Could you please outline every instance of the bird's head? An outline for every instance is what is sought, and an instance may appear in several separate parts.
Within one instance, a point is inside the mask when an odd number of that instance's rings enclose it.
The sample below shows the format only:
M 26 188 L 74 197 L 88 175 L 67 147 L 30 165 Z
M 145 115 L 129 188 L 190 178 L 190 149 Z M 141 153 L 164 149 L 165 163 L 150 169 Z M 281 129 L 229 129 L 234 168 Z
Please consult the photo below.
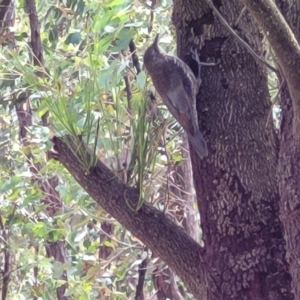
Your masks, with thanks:
M 144 57 L 144 64 L 147 70 L 151 69 L 151 67 L 154 67 L 155 63 L 158 63 L 164 52 L 160 47 L 159 44 L 159 34 L 157 34 L 153 42 L 147 49 L 145 52 Z

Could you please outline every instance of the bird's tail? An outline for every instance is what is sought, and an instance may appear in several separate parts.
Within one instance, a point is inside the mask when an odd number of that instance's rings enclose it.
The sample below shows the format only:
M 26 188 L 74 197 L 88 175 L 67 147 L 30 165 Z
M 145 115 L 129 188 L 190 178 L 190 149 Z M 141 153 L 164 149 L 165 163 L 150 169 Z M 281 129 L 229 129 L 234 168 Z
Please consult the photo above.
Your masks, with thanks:
M 203 157 L 208 155 L 208 152 L 206 143 L 199 129 L 198 129 L 194 135 L 188 134 L 188 138 L 191 145 L 194 150 L 196 151 L 200 158 L 204 158 Z

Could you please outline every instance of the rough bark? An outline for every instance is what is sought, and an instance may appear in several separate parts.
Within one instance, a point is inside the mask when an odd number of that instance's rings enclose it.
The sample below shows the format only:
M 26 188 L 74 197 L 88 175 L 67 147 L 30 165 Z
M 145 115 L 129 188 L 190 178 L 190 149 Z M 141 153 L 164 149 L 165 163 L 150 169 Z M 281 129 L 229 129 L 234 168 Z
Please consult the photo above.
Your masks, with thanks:
M 294 295 L 300 295 L 300 273 L 299 266 L 300 248 L 299 231 L 300 227 L 299 208 L 299 201 L 300 189 L 299 185 L 300 179 L 300 161 L 299 142 L 294 138 L 292 129 L 293 125 L 293 119 L 294 113 L 292 107 L 292 103 L 286 83 L 282 88 L 281 97 L 282 120 L 280 129 L 281 141 L 280 153 L 278 167 L 278 178 L 280 197 L 280 216 L 284 226 L 287 252 L 286 258 L 289 264 L 289 269 L 292 276 L 292 286 Z
M 292 286 L 294 294 L 299 298 L 300 292 L 300 270 L 299 266 L 300 248 L 299 232 L 300 224 L 299 212 L 300 194 L 300 188 L 299 184 L 300 180 L 300 160 L 299 141 L 297 137 L 298 133 L 293 133 L 292 126 L 294 117 L 298 117 L 293 109 L 291 98 L 287 85 L 284 85 L 281 94 L 280 100 L 282 120 L 280 130 L 281 143 L 278 170 L 278 175 L 279 189 L 281 198 L 280 205 L 280 211 L 281 217 L 285 230 L 285 237 L 287 244 L 287 260 L 290 265 L 290 270 L 292 277 Z M 299 42 L 300 40 L 300 2 L 297 0 L 284 1 L 280 0 L 276 2 L 289 25 L 292 29 Z
M 189 151 L 188 142 L 188 138 L 186 134 L 183 134 L 183 138 L 182 151 L 183 161 L 182 165 L 178 171 L 183 181 L 181 185 L 183 188 L 182 198 L 185 204 L 185 217 L 183 221 L 183 225 L 187 232 L 195 241 L 199 242 L 200 239 L 199 234 L 199 224 L 197 220 L 198 212 L 195 206 L 195 197 L 193 193 L 194 186 L 193 179 L 192 169 Z
M 268 91 L 267 73 L 263 66 L 258 64 L 228 33 L 210 11 L 205 1 L 174 1 L 173 22 L 177 31 L 178 53 L 195 71 L 196 67 L 190 55 L 190 47 L 199 47 L 201 61 L 220 61 L 219 66 L 203 68 L 201 76 L 202 82 L 198 96 L 197 106 L 200 129 L 208 143 L 209 157 L 200 162 L 192 152 L 192 162 L 206 252 L 204 258 L 206 266 L 208 285 L 207 294 L 209 299 L 292 299 L 290 288 L 291 278 L 285 258 L 285 243 L 283 237 L 283 228 L 279 218 L 279 194 L 276 176 L 276 170 L 279 150 L 277 137 L 274 132 L 272 122 L 267 122 L 271 107 Z M 235 28 L 239 35 L 244 39 L 260 54 L 262 50 L 261 35 L 249 14 L 245 14 Z M 235 24 L 243 7 L 238 1 L 226 1 L 222 7 L 221 1 L 214 1 L 220 11 L 230 24 Z

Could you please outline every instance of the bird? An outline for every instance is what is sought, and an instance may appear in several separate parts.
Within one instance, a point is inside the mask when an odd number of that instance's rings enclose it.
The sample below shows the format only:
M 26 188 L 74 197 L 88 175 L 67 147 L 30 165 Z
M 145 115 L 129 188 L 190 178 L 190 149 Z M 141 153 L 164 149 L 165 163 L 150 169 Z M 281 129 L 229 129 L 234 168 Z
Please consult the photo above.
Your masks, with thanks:
M 199 129 L 196 105 L 196 97 L 199 86 L 199 82 L 196 78 L 193 72 L 187 64 L 177 57 L 166 53 L 159 45 L 159 34 L 157 34 L 152 44 L 147 49 L 144 54 L 144 65 L 153 82 L 155 88 L 170 112 L 183 128 L 187 134 L 190 143 L 200 158 L 202 158 L 208 155 L 207 146 L 202 134 Z

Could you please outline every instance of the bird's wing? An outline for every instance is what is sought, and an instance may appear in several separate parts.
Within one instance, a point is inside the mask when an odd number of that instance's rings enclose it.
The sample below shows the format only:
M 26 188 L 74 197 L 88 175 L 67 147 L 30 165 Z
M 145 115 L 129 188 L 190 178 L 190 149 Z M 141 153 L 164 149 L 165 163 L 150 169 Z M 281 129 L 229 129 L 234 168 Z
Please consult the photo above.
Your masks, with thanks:
M 169 64 L 172 63 L 174 64 L 174 68 L 169 68 L 173 71 L 167 75 L 170 77 L 169 81 L 170 85 L 166 94 L 167 99 L 164 99 L 167 106 L 169 110 L 177 120 L 178 120 L 185 130 L 192 134 L 196 130 L 197 126 L 197 120 L 195 117 L 195 96 L 192 92 L 192 80 L 195 80 L 194 75 L 189 73 L 185 73 L 182 68 L 175 66 L 177 60 L 175 61 L 172 56 L 169 60 Z M 187 70 L 187 72 L 192 72 L 191 70 Z M 187 77 L 192 75 L 192 78 Z
M 187 95 L 183 87 L 182 82 L 178 82 L 178 84 L 170 89 L 166 94 L 167 99 L 163 99 L 166 101 L 164 101 L 167 106 L 169 110 L 186 131 L 193 133 L 194 131 L 193 112 L 190 107 L 189 102 L 191 101 Z
M 177 104 L 179 109 L 181 108 L 183 109 L 179 111 L 185 112 L 187 110 L 185 105 L 187 105 L 191 110 L 195 101 L 195 96 L 193 92 L 194 85 L 196 85 L 196 80 L 194 75 L 188 65 L 178 58 L 170 55 L 166 55 L 165 58 L 167 60 L 169 68 L 168 69 L 169 74 L 164 74 L 170 78 L 169 80 L 170 85 L 168 90 L 170 94 L 170 98 L 179 99 L 183 99 L 186 101 L 180 101 L 182 102 Z

